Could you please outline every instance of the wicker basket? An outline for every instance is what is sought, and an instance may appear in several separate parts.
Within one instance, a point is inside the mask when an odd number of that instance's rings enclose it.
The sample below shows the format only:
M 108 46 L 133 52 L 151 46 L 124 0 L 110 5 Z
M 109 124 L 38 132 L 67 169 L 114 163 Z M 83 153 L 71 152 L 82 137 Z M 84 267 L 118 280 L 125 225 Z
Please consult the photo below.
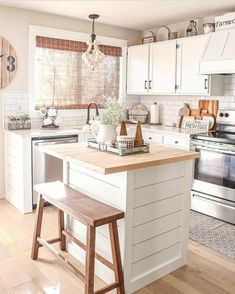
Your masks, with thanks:
M 134 137 L 126 136 L 119 136 L 117 137 L 118 147 L 120 149 L 133 149 L 134 147 Z
M 140 123 L 145 124 L 147 121 L 148 114 L 144 115 L 130 114 L 129 112 L 129 120 L 138 121 L 140 121 Z

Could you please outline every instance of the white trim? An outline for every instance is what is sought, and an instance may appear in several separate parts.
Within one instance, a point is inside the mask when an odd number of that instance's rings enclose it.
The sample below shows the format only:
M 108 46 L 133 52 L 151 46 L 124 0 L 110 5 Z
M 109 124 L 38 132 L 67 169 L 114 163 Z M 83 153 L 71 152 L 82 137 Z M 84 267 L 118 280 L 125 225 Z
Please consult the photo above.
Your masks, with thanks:
M 29 111 L 31 117 L 39 117 L 38 111 L 35 111 L 33 101 L 35 101 L 34 97 L 35 81 L 35 64 L 34 66 L 36 43 L 36 37 L 38 35 L 47 37 L 65 39 L 87 42 L 91 36 L 89 34 L 52 28 L 48 27 L 44 27 L 29 25 L 29 66 L 28 71 L 29 81 Z M 127 45 L 128 41 L 123 39 L 110 38 L 108 37 L 97 35 L 97 38 L 99 42 L 105 45 L 115 46 L 122 47 L 123 52 L 122 61 L 120 65 L 121 77 L 120 82 L 120 86 L 119 101 L 124 104 L 126 95 L 126 67 Z M 61 110 L 60 113 L 63 116 L 71 116 L 71 111 L 76 115 L 81 114 L 81 109 L 72 110 L 68 110 Z

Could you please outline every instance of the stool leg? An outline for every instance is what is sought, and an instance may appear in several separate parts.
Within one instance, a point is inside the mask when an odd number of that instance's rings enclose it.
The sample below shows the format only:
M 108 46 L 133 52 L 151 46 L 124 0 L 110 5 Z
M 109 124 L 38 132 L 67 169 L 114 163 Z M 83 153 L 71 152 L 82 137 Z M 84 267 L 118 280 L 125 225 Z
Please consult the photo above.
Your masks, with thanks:
M 124 283 L 124 279 L 122 267 L 120 250 L 118 233 L 117 222 L 115 221 L 109 224 L 110 237 L 112 253 L 114 269 L 115 279 L 116 282 L 119 282 L 120 286 L 117 290 L 117 293 L 120 294 L 125 294 Z
M 95 242 L 96 228 L 92 226 L 88 225 L 87 228 L 87 234 L 86 253 L 86 259 L 85 278 L 85 294 L 93 294 L 94 292 L 94 277 L 95 257 Z
M 61 250 L 65 250 L 66 248 L 66 239 L 65 235 L 62 234 L 62 230 L 63 231 L 65 227 L 64 222 L 64 212 L 62 210 L 58 209 L 58 223 L 59 237 L 61 240 L 59 244 L 59 246 Z
M 37 239 L 39 236 L 40 238 L 42 222 L 44 203 L 44 198 L 43 200 L 42 195 L 39 195 L 38 204 L 37 202 L 36 220 L 35 227 L 34 231 L 32 249 L 31 253 L 31 257 L 34 261 L 35 260 L 38 258 L 38 253 L 40 245 Z

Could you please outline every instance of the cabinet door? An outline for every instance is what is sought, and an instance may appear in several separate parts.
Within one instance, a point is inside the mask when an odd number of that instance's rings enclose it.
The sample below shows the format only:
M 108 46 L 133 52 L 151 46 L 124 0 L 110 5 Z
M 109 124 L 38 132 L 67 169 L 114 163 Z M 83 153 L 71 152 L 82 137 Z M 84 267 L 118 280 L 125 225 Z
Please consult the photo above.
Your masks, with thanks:
M 177 93 L 182 94 L 208 94 L 209 90 L 209 77 L 206 75 L 199 75 L 199 62 L 203 54 L 207 44 L 208 36 L 203 35 L 201 36 L 191 37 L 182 39 L 178 41 L 179 48 L 177 50 L 177 87 L 178 85 Z
M 175 94 L 176 74 L 176 40 L 171 41 L 166 41 L 150 44 L 150 69 L 149 88 L 149 92 L 153 94 Z
M 128 61 L 127 82 L 127 93 L 130 94 L 143 94 L 148 93 L 148 83 L 149 51 L 149 44 L 144 45 L 132 46 L 128 48 Z

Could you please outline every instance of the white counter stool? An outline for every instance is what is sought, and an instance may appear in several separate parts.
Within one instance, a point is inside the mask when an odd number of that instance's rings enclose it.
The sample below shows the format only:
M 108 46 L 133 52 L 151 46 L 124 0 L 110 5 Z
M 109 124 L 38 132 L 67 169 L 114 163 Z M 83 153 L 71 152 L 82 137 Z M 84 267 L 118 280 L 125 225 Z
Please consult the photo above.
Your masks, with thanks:
M 44 246 L 52 253 L 69 267 L 75 275 L 85 283 L 85 294 L 102 294 L 117 288 L 117 293 L 121 294 L 125 294 L 124 285 L 124 280 L 121 259 L 118 233 L 117 224 L 117 220 L 124 218 L 124 212 L 96 200 L 85 195 L 58 181 L 59 182 L 54 182 L 36 185 L 34 188 L 40 195 L 38 200 L 35 229 L 33 239 L 31 258 L 35 261 L 38 257 L 38 253 L 41 246 Z M 45 200 L 55 206 L 58 210 L 58 215 L 59 237 L 48 241 L 41 238 L 41 231 L 44 202 Z M 65 257 L 61 251 L 57 251 L 51 244 L 59 242 L 61 250 L 66 250 L 66 238 L 72 241 L 86 251 L 85 275 L 80 271 Z M 110 236 L 112 252 L 113 264 L 95 251 L 95 246 L 96 228 L 105 224 L 109 225 Z M 114 271 L 115 277 L 115 282 L 96 291 L 94 291 L 94 273 L 95 259 L 97 259 L 112 270 Z M 76 238 L 69 232 L 65 229 L 64 222 L 64 212 L 87 226 L 87 240 L 86 245 Z

